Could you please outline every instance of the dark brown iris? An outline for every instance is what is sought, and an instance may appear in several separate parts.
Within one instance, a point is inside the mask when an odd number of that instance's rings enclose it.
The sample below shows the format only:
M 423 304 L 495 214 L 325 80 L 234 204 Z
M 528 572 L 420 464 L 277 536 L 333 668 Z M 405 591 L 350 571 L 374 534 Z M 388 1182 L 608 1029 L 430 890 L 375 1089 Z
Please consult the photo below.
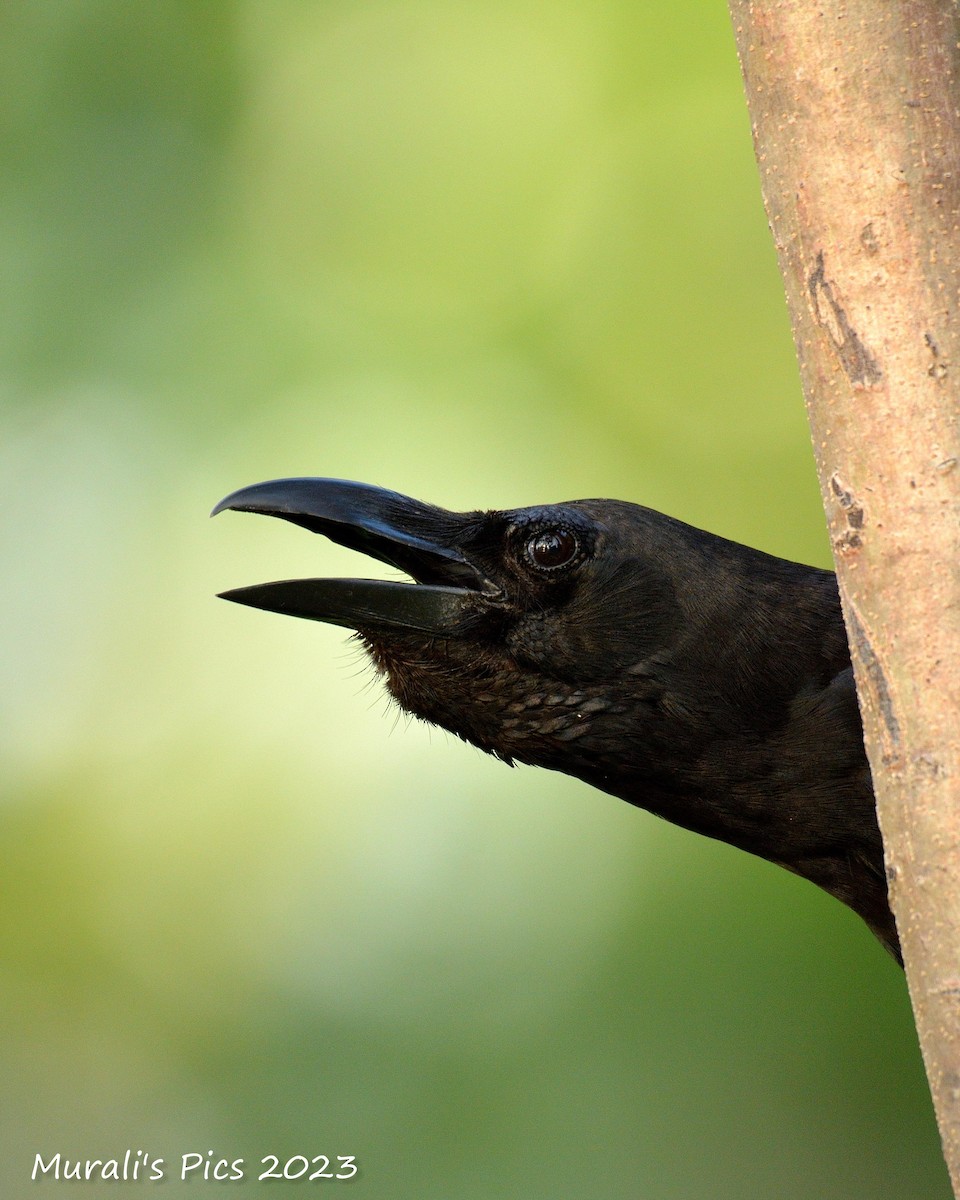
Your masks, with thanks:
M 541 570 L 552 571 L 569 565 L 577 556 L 579 549 L 579 540 L 569 529 L 558 527 L 544 529 L 531 536 L 526 544 L 526 555 L 531 564 Z

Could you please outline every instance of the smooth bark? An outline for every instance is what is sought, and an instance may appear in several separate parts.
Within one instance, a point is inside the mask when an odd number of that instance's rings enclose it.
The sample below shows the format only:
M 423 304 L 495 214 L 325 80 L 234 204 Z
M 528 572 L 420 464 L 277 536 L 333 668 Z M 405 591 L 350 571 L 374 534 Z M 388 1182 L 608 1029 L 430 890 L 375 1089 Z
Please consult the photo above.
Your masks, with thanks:
M 901 938 L 912 1001 L 953 1187 L 960 1196 L 960 311 L 960 17 L 955 0 L 822 0 L 730 0 L 767 211 L 784 278 L 854 664 L 887 859 L 889 890 Z

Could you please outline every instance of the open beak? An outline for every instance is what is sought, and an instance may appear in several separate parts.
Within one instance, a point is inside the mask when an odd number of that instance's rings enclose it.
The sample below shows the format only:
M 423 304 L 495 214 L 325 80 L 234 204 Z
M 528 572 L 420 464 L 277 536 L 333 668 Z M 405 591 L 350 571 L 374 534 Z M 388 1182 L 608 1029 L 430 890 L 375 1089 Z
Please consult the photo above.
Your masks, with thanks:
M 358 579 L 310 579 L 288 580 L 235 589 L 219 594 L 225 599 L 258 608 L 349 627 L 353 629 L 418 632 L 438 636 L 461 635 L 481 620 L 498 596 L 498 589 L 459 549 L 477 515 L 453 513 L 378 487 L 347 481 L 321 478 L 290 478 L 261 483 L 235 491 L 216 504 L 211 516 L 228 509 L 259 513 L 285 519 L 402 570 L 413 578 L 413 583 Z

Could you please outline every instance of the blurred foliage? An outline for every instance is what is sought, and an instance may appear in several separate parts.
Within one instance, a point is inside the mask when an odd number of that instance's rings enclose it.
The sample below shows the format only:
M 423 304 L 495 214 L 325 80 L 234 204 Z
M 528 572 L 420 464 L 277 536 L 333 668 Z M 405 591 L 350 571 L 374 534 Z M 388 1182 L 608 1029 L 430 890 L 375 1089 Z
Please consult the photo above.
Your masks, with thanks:
M 225 491 L 268 476 L 305 473 L 364 478 L 454 507 L 503 506 L 600 494 L 633 499 L 786 557 L 829 562 L 784 305 L 762 210 L 726 6 L 595 1 L 285 0 L 224 3 L 30 0 L 0 10 L 0 452 L 2 825 L 0 1159 L 4 1195 L 25 1195 L 35 1154 L 107 1159 L 140 1148 L 173 1164 L 187 1152 L 245 1158 L 250 1180 L 261 1155 L 356 1154 L 362 1173 L 349 1184 L 296 1184 L 385 1198 L 708 1197 L 840 1200 L 949 1196 L 902 978 L 854 917 L 800 879 L 683 832 L 562 777 L 499 765 L 435 731 L 395 721 L 341 632 L 219 605 L 215 591 L 260 579 L 339 570 L 352 557 L 293 528 L 204 514 Z M 85 1196 L 116 1195 L 117 1184 L 88 1184 Z

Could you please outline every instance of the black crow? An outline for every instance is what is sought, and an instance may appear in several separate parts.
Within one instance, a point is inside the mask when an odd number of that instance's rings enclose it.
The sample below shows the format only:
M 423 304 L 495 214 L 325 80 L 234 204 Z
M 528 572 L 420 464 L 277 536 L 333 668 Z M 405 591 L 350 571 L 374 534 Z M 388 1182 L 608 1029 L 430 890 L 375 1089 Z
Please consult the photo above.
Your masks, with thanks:
M 405 711 L 448 730 L 499 758 L 559 770 L 701 834 L 724 840 L 806 877 L 851 907 L 900 962 L 896 925 L 888 905 L 882 846 L 835 574 L 752 550 L 633 503 L 596 499 L 500 511 L 451 512 L 377 487 L 341 480 L 301 478 L 264 482 L 232 493 L 215 507 L 278 516 L 398 568 L 413 582 L 343 579 L 290 580 L 227 591 L 223 597 L 243 604 L 349 627 L 357 632 L 391 694 Z

